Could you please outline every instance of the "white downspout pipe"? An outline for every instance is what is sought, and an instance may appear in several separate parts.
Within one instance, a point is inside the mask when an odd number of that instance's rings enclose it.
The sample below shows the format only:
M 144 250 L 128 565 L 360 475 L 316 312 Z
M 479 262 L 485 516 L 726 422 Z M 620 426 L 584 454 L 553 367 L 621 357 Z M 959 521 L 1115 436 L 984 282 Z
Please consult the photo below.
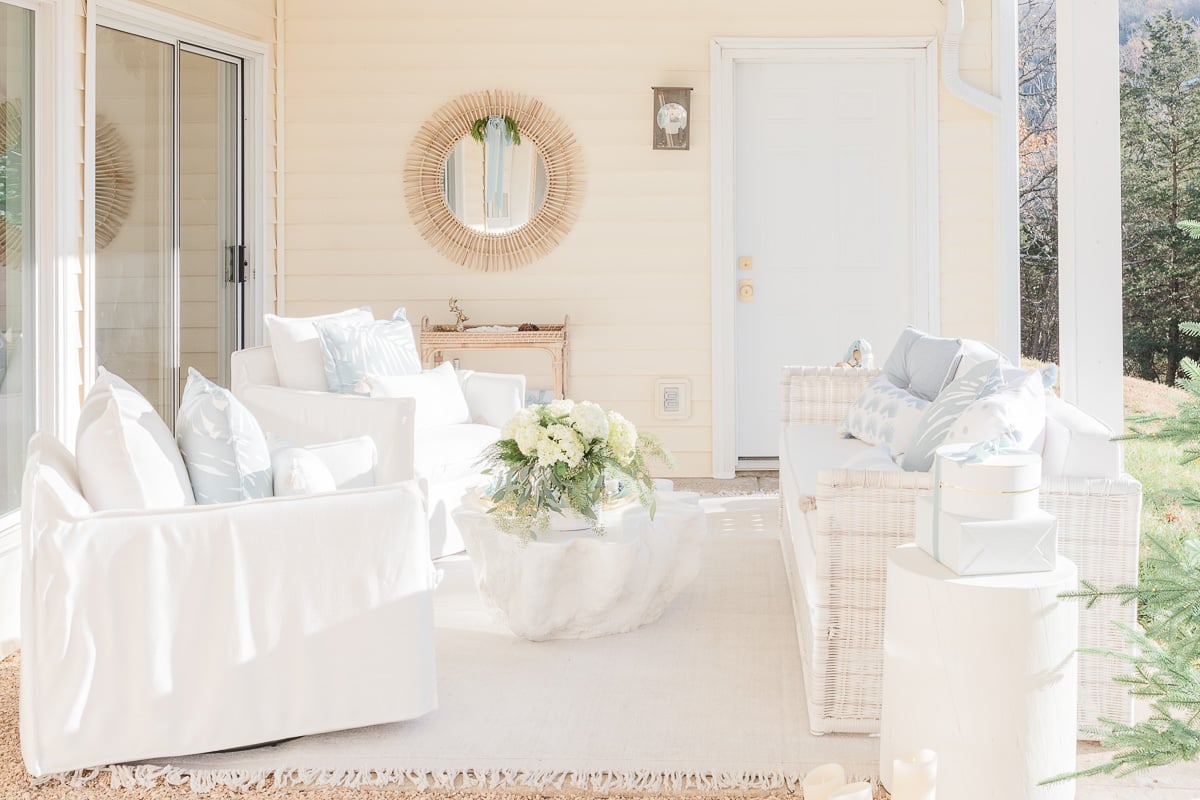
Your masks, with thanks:
M 946 25 L 942 45 L 942 78 L 944 86 L 954 96 L 971 105 L 984 111 L 993 116 L 999 116 L 1002 110 L 1002 99 L 966 83 L 961 74 L 960 57 L 961 41 L 965 23 L 964 0 L 945 0 L 947 11 Z

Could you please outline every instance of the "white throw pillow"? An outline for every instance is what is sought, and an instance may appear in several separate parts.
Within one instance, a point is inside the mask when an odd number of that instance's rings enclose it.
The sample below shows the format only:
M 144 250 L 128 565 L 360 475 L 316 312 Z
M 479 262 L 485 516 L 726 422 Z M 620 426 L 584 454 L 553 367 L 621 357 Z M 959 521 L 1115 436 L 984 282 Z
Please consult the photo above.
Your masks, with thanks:
M 883 374 L 869 383 L 858 396 L 838 429 L 839 432 L 873 445 L 886 445 L 893 457 L 902 453 L 914 434 L 922 413 L 928 402 L 896 386 Z
M 413 335 L 412 327 L 406 317 L 404 308 L 398 308 L 391 320 L 376 320 L 363 324 L 355 320 L 334 319 L 318 321 L 315 325 L 320 341 L 327 386 L 330 391 L 342 393 L 353 393 L 368 374 L 381 377 L 411 375 L 421 373 L 421 365 Z
M 445 363 L 433 369 L 416 375 L 386 377 L 369 375 L 365 379 L 372 397 L 413 397 L 416 401 L 414 428 L 420 431 L 444 425 L 469 423 L 471 419 L 468 405 L 457 376 L 451 364 Z
M 282 448 L 272 453 L 271 462 L 274 479 L 273 488 L 274 496 L 279 497 L 314 494 L 335 491 L 337 487 L 334 476 L 328 466 L 314 453 L 302 447 L 292 447 Z
M 348 310 L 334 314 L 288 318 L 266 313 L 264 317 L 281 387 L 295 389 L 325 391 L 328 387 L 320 342 L 315 323 L 327 320 L 339 320 L 349 323 L 367 324 L 374 320 L 371 308 L 363 307 Z
M 251 412 L 227 390 L 207 379 L 191 367 L 176 422 L 178 442 L 198 504 L 226 503 L 272 496 L 271 458 L 264 433 Z
M 1015 368 L 998 369 L 1000 382 L 993 391 L 983 393 L 962 412 L 952 425 L 942 444 L 987 442 L 1007 434 L 1013 438 L 1016 447 L 1029 450 L 1040 450 L 1036 443 L 1043 433 L 1046 423 L 1046 396 L 1041 372 Z
M 184 463 L 173 435 L 151 404 L 134 387 L 101 367 L 96 381 L 88 393 L 81 410 L 76 437 L 76 460 L 80 484 L 85 498 L 94 510 L 127 509 L 176 508 L 195 504 L 195 500 Z

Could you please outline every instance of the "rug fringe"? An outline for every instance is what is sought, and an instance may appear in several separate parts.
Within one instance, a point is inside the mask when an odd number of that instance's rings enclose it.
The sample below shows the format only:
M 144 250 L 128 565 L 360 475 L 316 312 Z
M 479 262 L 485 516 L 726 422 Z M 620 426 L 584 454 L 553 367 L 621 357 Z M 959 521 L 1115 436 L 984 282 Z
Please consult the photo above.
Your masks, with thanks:
M 38 779 L 36 784 L 54 781 L 73 787 L 83 787 L 107 773 L 112 787 L 118 789 L 153 788 L 159 786 L 188 787 L 191 791 L 202 794 L 222 786 L 247 791 L 278 787 L 325 786 L 352 788 L 391 785 L 419 790 L 439 789 L 444 790 L 521 788 L 539 790 L 561 790 L 568 788 L 604 794 L 618 792 L 660 792 L 758 790 L 794 790 L 799 787 L 800 774 L 781 771 L 762 773 L 740 772 L 703 773 L 680 771 L 661 772 L 646 770 L 608 772 L 591 771 L 503 769 L 425 771 L 409 769 L 300 769 L 292 768 L 249 770 L 226 769 L 188 770 L 170 766 L 144 765 L 114 765 L 109 767 L 56 774 Z

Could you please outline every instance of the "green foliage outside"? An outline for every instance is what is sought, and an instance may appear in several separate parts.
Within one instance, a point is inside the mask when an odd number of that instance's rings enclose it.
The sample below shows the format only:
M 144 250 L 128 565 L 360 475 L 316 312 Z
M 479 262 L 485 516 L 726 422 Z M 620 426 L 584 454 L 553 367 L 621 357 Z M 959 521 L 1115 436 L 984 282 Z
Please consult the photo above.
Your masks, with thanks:
M 1089 604 L 1103 596 L 1115 596 L 1139 606 L 1140 627 L 1125 629 L 1134 653 L 1114 655 L 1127 662 L 1128 670 L 1120 681 L 1149 708 L 1148 718 L 1132 725 L 1106 720 L 1092 730 L 1113 753 L 1111 760 L 1079 773 L 1085 775 L 1104 773 L 1123 775 L 1153 767 L 1194 760 L 1200 755 L 1200 539 L 1196 535 L 1200 521 L 1200 483 L 1196 465 L 1200 458 L 1200 365 L 1186 357 L 1179 366 L 1184 376 L 1179 382 L 1180 392 L 1148 384 L 1127 386 L 1127 406 L 1132 413 L 1126 451 L 1126 468 L 1144 483 L 1143 549 L 1139 586 L 1099 587 L 1083 581 L 1078 596 Z M 1200 325 L 1184 323 L 1182 332 L 1192 337 L 1200 335 Z

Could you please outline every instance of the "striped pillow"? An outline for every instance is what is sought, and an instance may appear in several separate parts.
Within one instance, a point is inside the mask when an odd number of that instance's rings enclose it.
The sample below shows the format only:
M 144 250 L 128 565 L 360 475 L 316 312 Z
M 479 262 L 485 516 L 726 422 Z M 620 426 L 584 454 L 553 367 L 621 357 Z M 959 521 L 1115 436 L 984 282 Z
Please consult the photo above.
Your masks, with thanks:
M 944 442 L 960 415 L 977 399 L 987 383 L 990 375 L 997 365 L 997 361 L 989 361 L 975 366 L 945 387 L 922 413 L 912 440 L 906 449 L 901 466 L 908 471 L 928 471 L 932 468 L 935 450 Z

